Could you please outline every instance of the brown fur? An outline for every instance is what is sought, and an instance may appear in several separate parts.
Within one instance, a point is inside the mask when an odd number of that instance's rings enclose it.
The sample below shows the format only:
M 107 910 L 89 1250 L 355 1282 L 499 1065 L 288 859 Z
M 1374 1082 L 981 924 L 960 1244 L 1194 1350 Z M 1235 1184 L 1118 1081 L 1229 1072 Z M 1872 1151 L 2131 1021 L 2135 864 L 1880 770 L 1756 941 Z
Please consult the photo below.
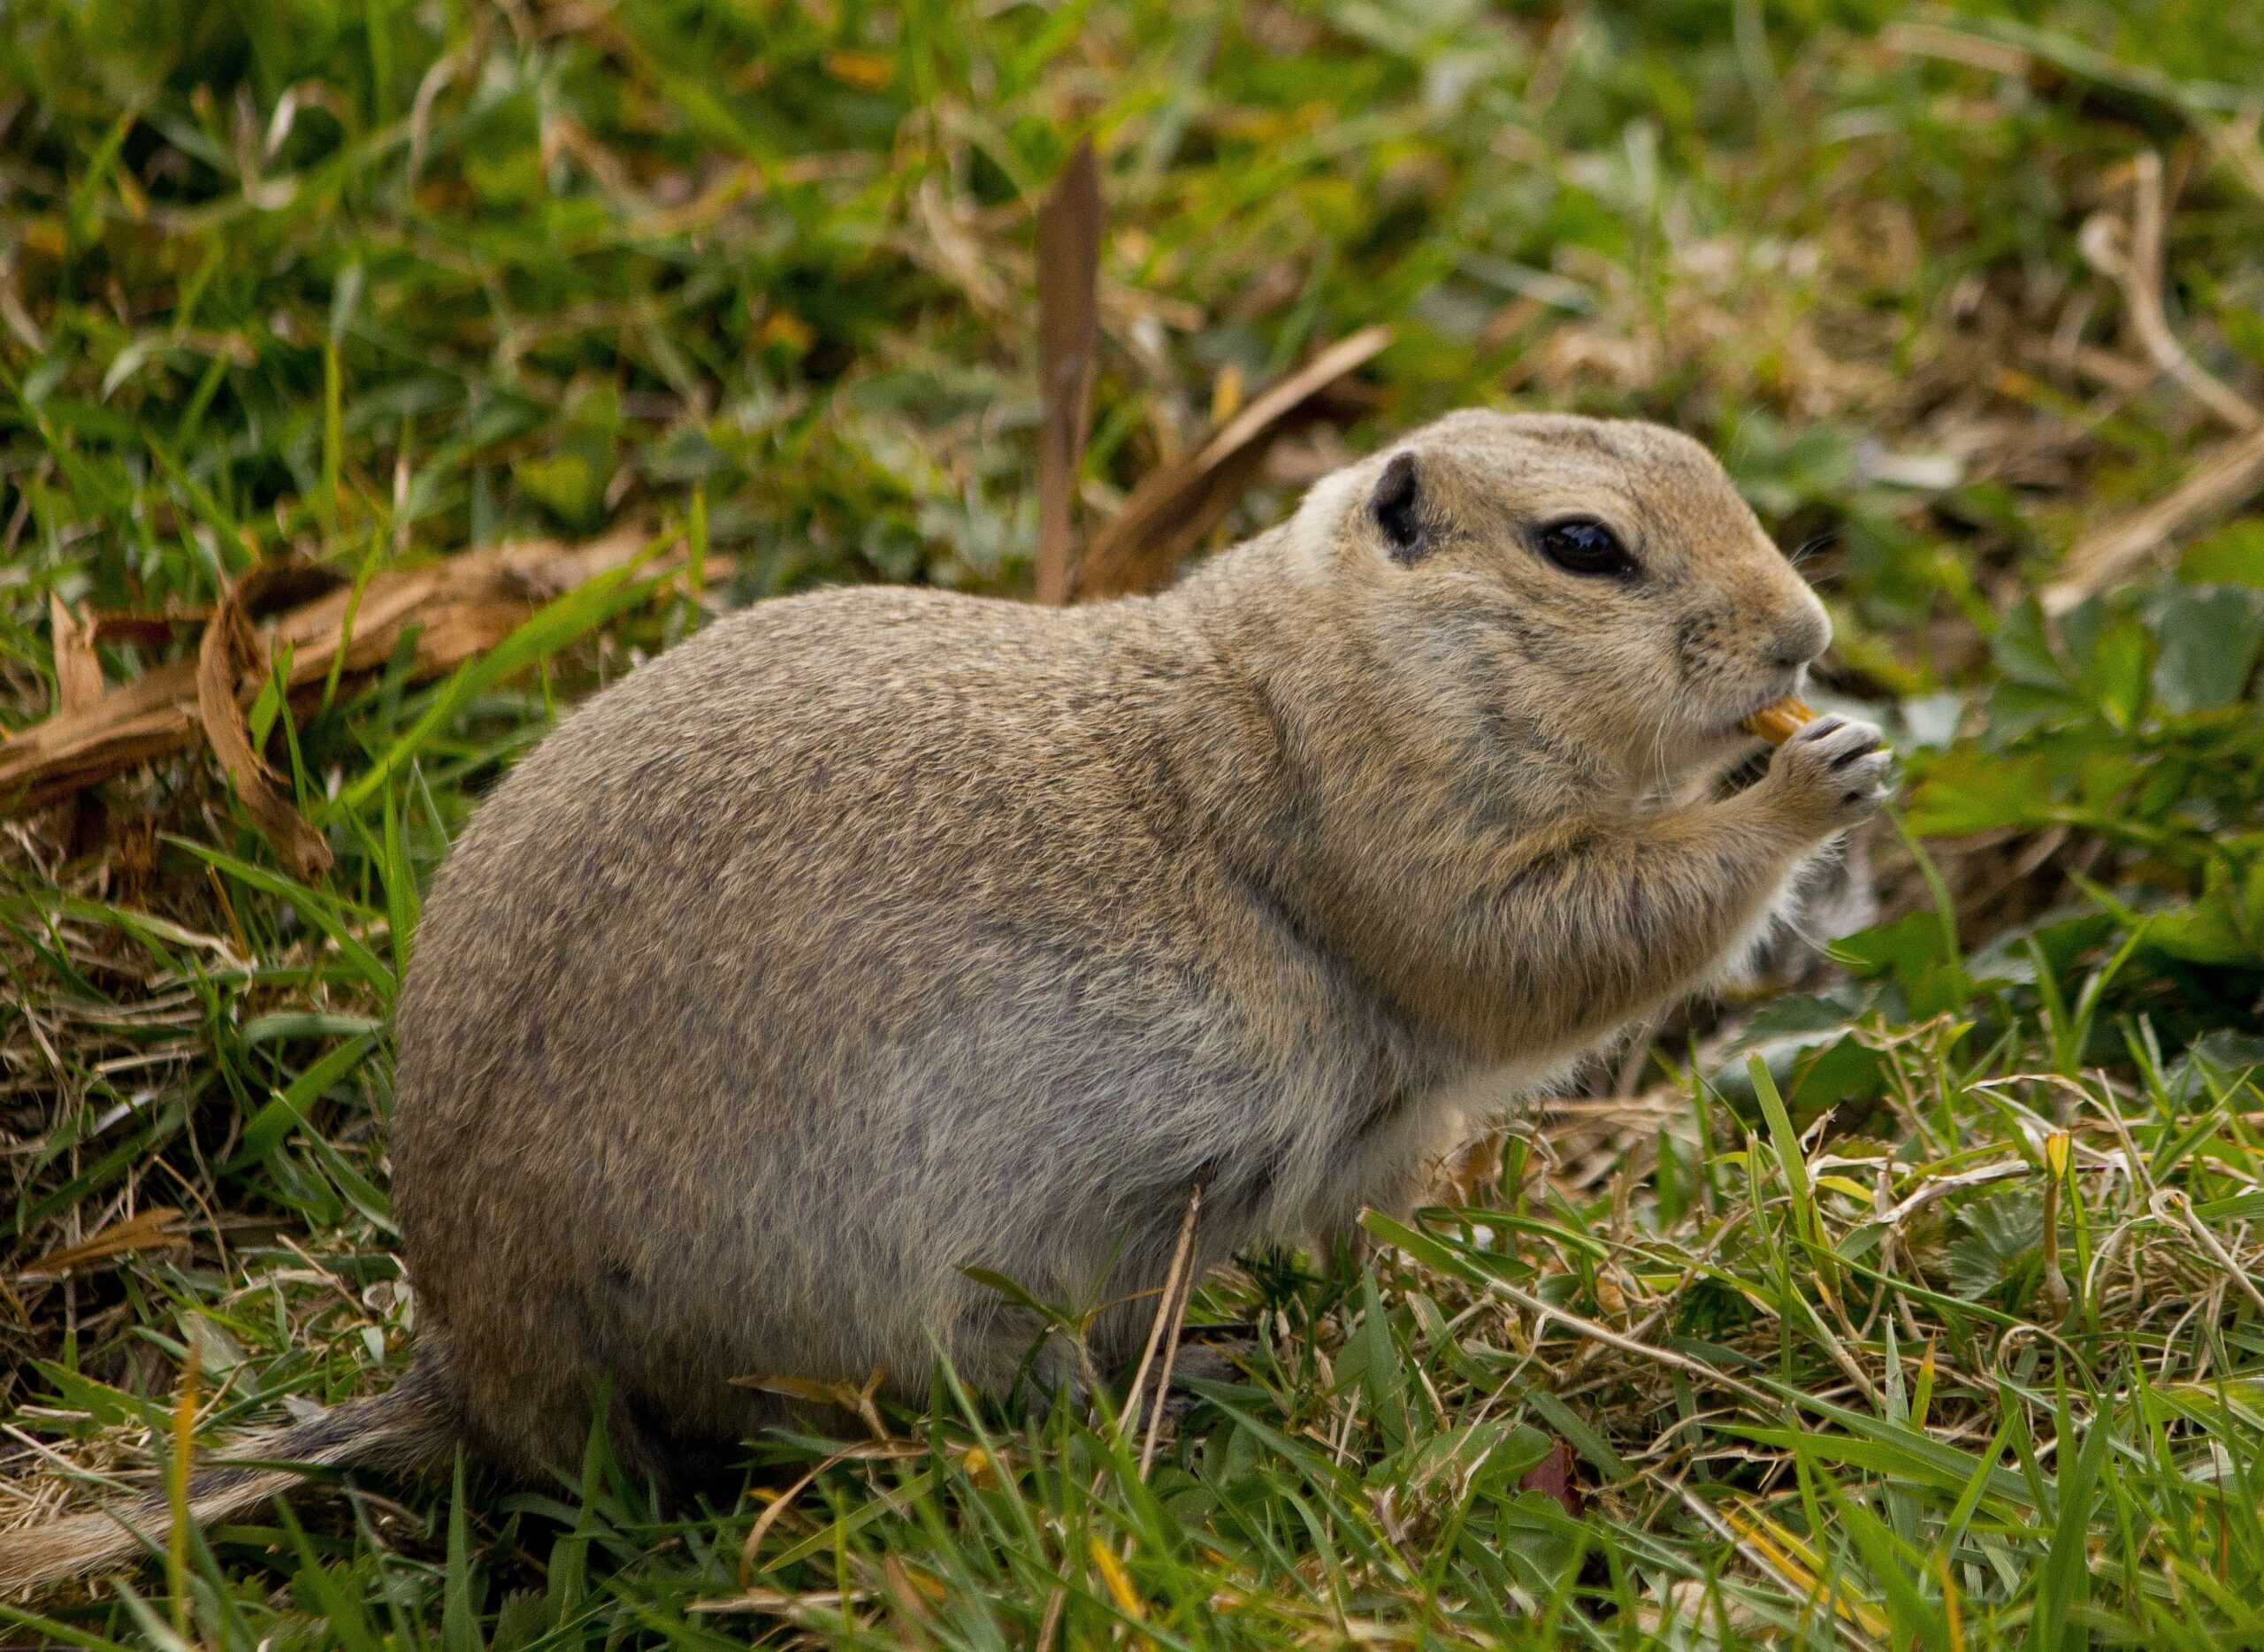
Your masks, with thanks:
M 436 880 L 400 1008 L 394 1190 L 422 1318 L 418 1371 L 474 1447 L 516 1469 L 577 1459 L 602 1384 L 616 1445 L 655 1472 L 761 1427 L 766 1402 L 731 1377 L 860 1378 L 879 1366 L 900 1393 L 923 1395 L 938 1350 L 982 1390 L 1011 1384 L 1035 1327 L 960 1269 L 981 1264 L 1059 1302 L 1112 1301 L 1159 1284 L 1190 1183 L 1204 1182 L 1203 1264 L 1250 1243 L 1345 1230 L 1364 1205 L 1404 1206 L 1477 1097 L 1532 1090 L 1633 1020 L 1725 969 L 1760 933 L 1806 856 L 1877 807 L 1884 759 L 1870 727 L 1827 718 L 1778 752 L 1763 781 L 1723 801 L 1663 802 L 1750 744 L 1738 719 L 1793 687 L 1830 635 L 1824 613 L 1702 448 L 1653 425 L 1468 412 L 1411 435 L 1423 554 L 1395 558 L 1371 499 L 1388 455 L 1326 478 L 1287 524 L 1214 560 L 1167 594 L 1062 611 L 908 589 L 849 589 L 764 603 L 714 625 L 582 707 L 497 788 Z M 1643 565 L 1629 580 L 1569 575 L 1536 554 L 1535 530 L 1571 514 L 1609 523 Z M 1150 1311 L 1136 1303 L 1097 1321 L 1096 1357 L 1121 1360 Z

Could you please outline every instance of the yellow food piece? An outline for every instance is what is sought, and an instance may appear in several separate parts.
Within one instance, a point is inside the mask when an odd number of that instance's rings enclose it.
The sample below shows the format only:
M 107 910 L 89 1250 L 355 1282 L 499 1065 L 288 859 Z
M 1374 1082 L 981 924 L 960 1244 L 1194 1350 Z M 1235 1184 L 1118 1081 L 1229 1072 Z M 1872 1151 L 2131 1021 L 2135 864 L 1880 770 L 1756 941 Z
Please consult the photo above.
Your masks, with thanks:
M 1764 739 L 1773 746 L 1781 746 L 1802 727 L 1819 715 L 1796 697 L 1785 696 L 1743 720 L 1740 726 L 1748 732 Z

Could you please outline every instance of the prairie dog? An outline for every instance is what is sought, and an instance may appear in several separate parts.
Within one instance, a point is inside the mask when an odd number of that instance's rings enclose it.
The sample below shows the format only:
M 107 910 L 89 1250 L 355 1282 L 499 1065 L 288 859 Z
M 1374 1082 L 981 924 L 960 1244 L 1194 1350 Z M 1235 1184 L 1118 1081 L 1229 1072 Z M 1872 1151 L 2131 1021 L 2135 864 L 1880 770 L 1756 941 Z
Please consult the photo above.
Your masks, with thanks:
M 1054 1302 L 1121 1301 L 1159 1284 L 1191 1184 L 1205 1188 L 1197 1258 L 1346 1228 L 1364 1206 L 1403 1207 L 1465 1129 L 1465 1098 L 1541 1087 L 1624 1025 L 1736 962 L 1813 851 L 1878 807 L 1887 760 L 1871 725 L 1825 717 L 1777 749 L 1762 780 L 1726 799 L 1663 802 L 1752 743 L 1740 720 L 1794 688 L 1830 639 L 1827 616 L 1702 447 L 1648 424 L 1463 412 L 1319 482 L 1288 523 L 1208 562 L 1167 593 L 1060 610 L 910 589 L 853 588 L 763 602 L 718 622 L 591 700 L 501 783 L 434 881 L 399 1011 L 394 1197 L 420 1308 L 415 1368 L 393 1391 L 245 1444 L 239 1456 L 401 1465 L 468 1445 L 514 1470 L 577 1462 L 600 1391 L 616 1450 L 654 1475 L 723 1451 L 776 1414 L 739 1375 L 865 1379 L 923 1396 L 939 1350 L 980 1390 L 1013 1383 L 1036 1327 L 960 1269 L 994 1268 Z M 83 1568 L 118 1549 L 116 1523 L 95 1514 L 0 1542 L 0 1582 Z M 272 1495 L 288 1475 L 246 1471 L 197 1484 L 203 1519 Z M 1099 1316 L 1091 1345 L 1104 1366 L 1136 1349 L 1152 1307 L 1142 1299 Z

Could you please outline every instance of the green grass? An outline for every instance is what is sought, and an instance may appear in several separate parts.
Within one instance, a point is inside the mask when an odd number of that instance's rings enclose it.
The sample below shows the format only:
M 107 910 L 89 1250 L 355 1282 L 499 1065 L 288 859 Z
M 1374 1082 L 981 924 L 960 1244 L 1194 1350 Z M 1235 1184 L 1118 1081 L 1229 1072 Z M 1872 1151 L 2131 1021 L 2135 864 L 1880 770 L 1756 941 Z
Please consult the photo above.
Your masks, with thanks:
M 274 715 L 266 750 L 337 858 L 320 888 L 290 880 L 205 757 L 162 762 L 6 826 L 0 867 L 0 1136 L 13 1190 L 0 1286 L 0 1522 L 163 1465 L 191 1337 L 203 1358 L 196 1443 L 384 1384 L 415 1339 L 385 1194 L 390 1010 L 425 882 L 482 792 L 574 697 L 730 606 L 825 579 L 901 579 L 1018 593 L 1035 539 L 1032 204 L 1080 132 L 1097 137 L 1111 213 L 1087 522 L 1199 434 L 1225 379 L 1254 386 L 1359 325 L 1394 327 L 1354 422 L 1281 450 L 1221 535 L 1274 520 L 1312 472 L 1451 406 L 1505 402 L 1664 418 L 1710 441 L 1835 609 L 1828 688 L 1887 723 L 1907 762 L 1907 822 L 1865 843 L 1880 918 L 1817 967 L 1663 1028 L 1647 1058 L 1515 1124 L 1472 1202 L 1374 1227 L 1371 1258 L 1253 1257 L 1208 1281 L 1193 1319 L 1256 1330 L 1238 1378 L 1202 1386 L 1144 1477 L 1106 1397 L 1036 1420 L 938 1391 L 868 1440 L 756 1442 L 735 1503 L 663 1517 L 603 1449 L 554 1486 L 364 1480 L 192 1541 L 183 1563 L 4 1608 L 11 1637 L 101 1646 L 699 1647 L 768 1639 L 943 1645 L 2264 1646 L 2264 1090 L 2263 516 L 2204 525 L 2107 596 L 2047 623 L 2031 600 L 2076 535 L 2174 484 L 2225 432 L 2142 354 L 2077 239 L 2091 213 L 2128 218 L 2120 166 L 2152 147 L 2171 179 L 2167 308 L 2188 351 L 2253 402 L 2264 387 L 2264 174 L 2253 127 L 2264 14 L 2237 5 L 2046 0 L 1920 13 L 1865 0 L 1481 11 L 1447 5 L 740 5 L 25 0 L 0 10 L 0 699 L 10 728 L 51 708 L 49 594 L 104 610 L 200 604 L 257 557 L 295 552 L 352 577 L 510 537 L 700 524 L 710 576 L 575 593 L 453 680 L 343 677 L 302 724 Z M 184 1241 L 29 1280 L 32 1261 L 159 1207 Z M 1520 1483 L 1564 1442 L 1575 1456 L 1580 1509 Z M 113 684 L 160 657 L 122 642 L 102 651 Z

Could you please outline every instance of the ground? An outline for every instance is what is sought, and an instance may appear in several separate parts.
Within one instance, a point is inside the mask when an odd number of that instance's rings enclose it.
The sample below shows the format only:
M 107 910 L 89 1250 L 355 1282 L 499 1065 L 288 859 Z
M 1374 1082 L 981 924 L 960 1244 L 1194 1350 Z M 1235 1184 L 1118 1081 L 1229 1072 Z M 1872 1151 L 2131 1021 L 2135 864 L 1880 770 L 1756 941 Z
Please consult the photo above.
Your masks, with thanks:
M 1306 479 L 1434 412 L 1474 402 L 1654 417 L 1707 440 L 1835 613 L 1821 695 L 1880 718 L 1903 759 L 1903 804 L 1861 842 L 1841 896 L 1749 986 L 1681 1015 L 1511 1128 L 1409 1226 L 1373 1220 L 1372 1256 L 1250 1257 L 1196 1295 L 1186 1338 L 1254 1337 L 1145 1438 L 1111 1394 L 1035 1419 L 952 1392 L 833 1440 L 761 1442 L 734 1501 L 662 1514 L 604 1453 L 542 1488 L 462 1474 L 317 1491 L 111 1580 L 0 1604 L 11 1638 L 102 1647 L 885 1644 L 2223 1646 L 2264 1644 L 2263 1301 L 2264 728 L 2253 678 L 2263 625 L 2264 11 L 2200 0 L 1903 7 L 1867 0 L 1486 10 L 1465 4 L 1032 4 L 22 0 L 0 11 L 0 1145 L 14 1194 L 0 1276 L 0 1526 L 163 1471 L 180 1419 L 206 1456 L 246 1426 L 384 1386 L 415 1341 L 385 1195 L 390 1007 L 426 880 L 481 793 L 574 697 L 730 606 L 825 580 L 893 579 L 1021 594 L 1037 544 L 1034 212 L 1079 135 L 1094 138 L 1106 210 L 1086 527 L 1324 344 L 1380 323 L 1391 339 L 1251 474 L 1208 546 L 1277 519 Z M 188 717 L 203 616 L 256 563 L 271 602 L 390 600 L 403 573 L 533 540 L 532 574 L 423 595 L 337 669 L 242 634 L 213 659 L 249 702 L 233 785 Z M 50 801 L 26 790 L 39 723 L 177 662 L 173 749 Z

